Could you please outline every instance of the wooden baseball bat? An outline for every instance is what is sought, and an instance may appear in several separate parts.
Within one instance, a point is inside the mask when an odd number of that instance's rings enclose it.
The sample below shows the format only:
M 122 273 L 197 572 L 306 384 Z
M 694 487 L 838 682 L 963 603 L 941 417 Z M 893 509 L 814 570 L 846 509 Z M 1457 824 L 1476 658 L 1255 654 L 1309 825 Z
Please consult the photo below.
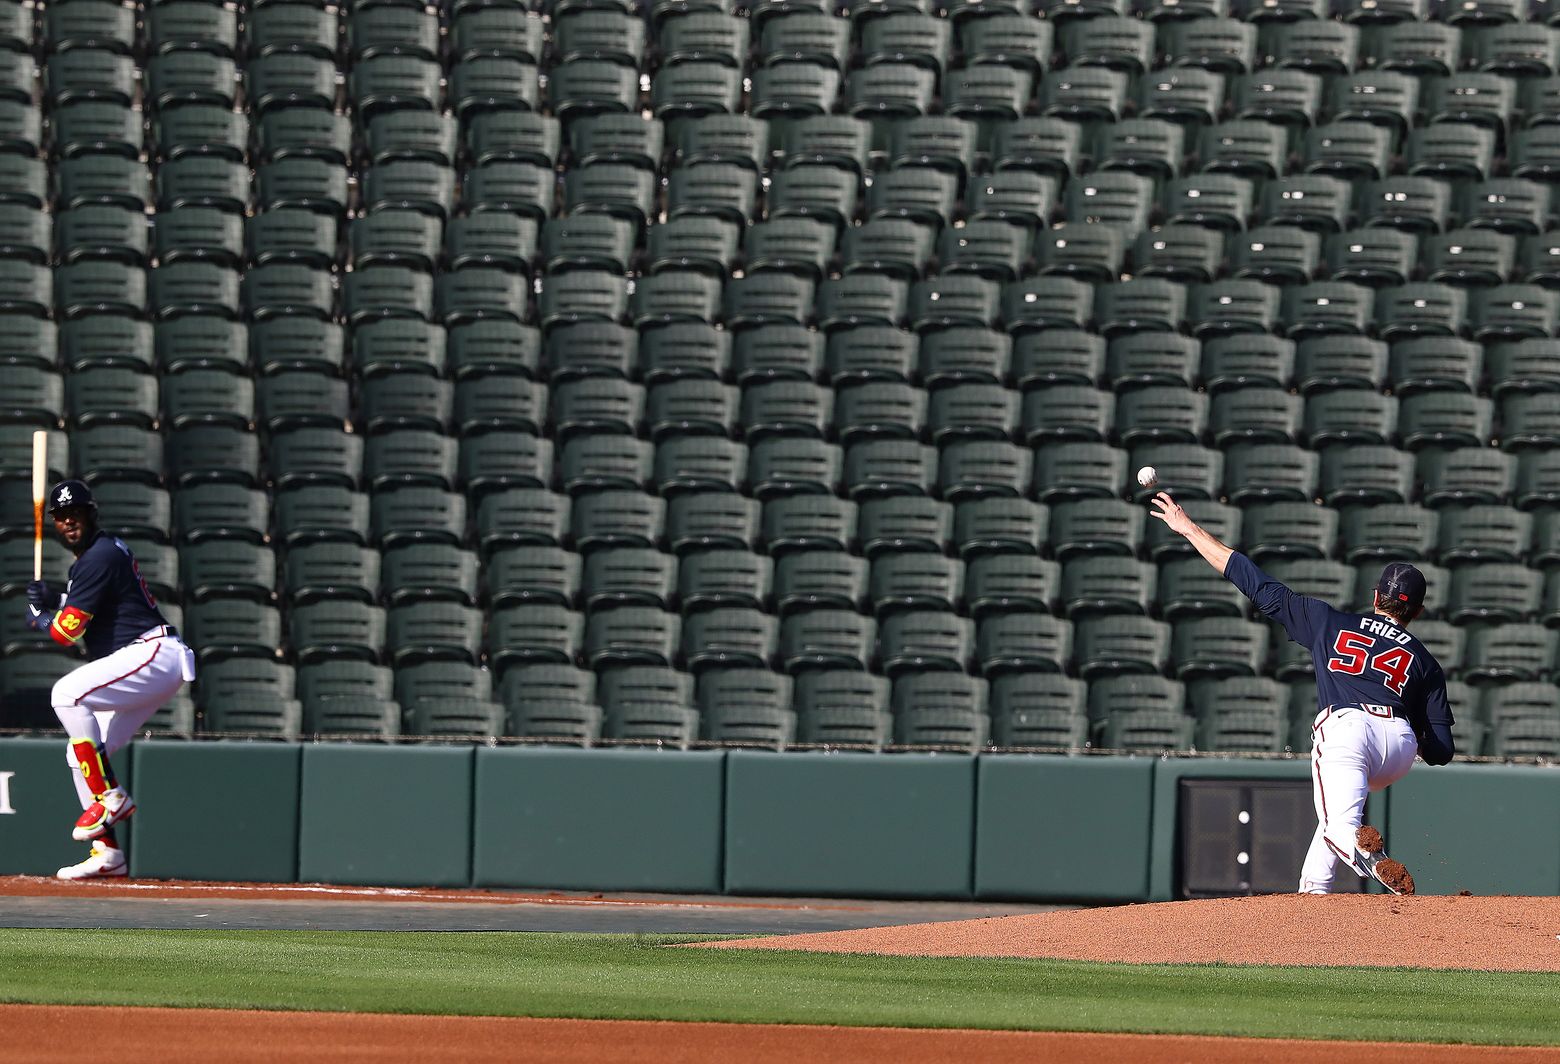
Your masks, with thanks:
M 47 432 L 43 430 L 36 430 L 33 435 L 32 491 L 33 499 L 35 533 L 34 552 L 34 580 L 42 580 L 43 518 L 47 476 Z

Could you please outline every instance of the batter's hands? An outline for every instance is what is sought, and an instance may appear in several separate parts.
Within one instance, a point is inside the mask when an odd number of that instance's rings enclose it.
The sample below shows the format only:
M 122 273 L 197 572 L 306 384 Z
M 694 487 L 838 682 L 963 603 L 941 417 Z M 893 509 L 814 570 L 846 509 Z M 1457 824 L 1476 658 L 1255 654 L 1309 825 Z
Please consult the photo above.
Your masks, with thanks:
M 51 613 L 59 607 L 60 594 L 46 580 L 33 580 L 27 585 L 26 594 L 28 603 L 38 611 L 47 611 Z
M 48 631 L 52 623 L 54 616 L 53 611 L 48 610 L 40 611 L 35 607 L 29 607 L 27 619 L 27 625 L 34 630 L 42 632 Z
M 1151 503 L 1157 508 L 1150 511 L 1151 515 L 1165 522 L 1172 531 L 1185 536 L 1197 527 L 1181 506 L 1166 492 L 1161 491 L 1152 496 Z

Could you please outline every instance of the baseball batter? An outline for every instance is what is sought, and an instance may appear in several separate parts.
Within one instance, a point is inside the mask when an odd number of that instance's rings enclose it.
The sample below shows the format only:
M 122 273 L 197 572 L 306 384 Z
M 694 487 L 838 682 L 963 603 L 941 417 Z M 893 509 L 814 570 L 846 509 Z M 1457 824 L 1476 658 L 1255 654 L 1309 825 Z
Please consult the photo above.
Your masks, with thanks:
M 56 486 L 48 500 L 55 529 L 75 556 L 64 592 L 44 581 L 30 582 L 27 591 L 32 626 L 66 646 L 84 646 L 89 661 L 57 681 L 52 692 L 53 707 L 69 738 L 66 756 L 83 809 L 72 833 L 76 840 L 93 842 L 85 861 L 59 869 L 58 878 L 74 880 L 127 875 L 127 864 L 113 828 L 136 809 L 130 795 L 117 782 L 109 759 L 193 674 L 193 657 L 160 612 L 125 543 L 98 530 L 96 506 L 86 483 L 69 479 Z
M 1361 824 L 1367 795 L 1399 780 L 1411 769 L 1417 752 L 1429 765 L 1445 765 L 1454 757 L 1453 716 L 1448 704 L 1443 671 L 1426 647 L 1405 629 L 1422 612 L 1426 585 L 1422 572 L 1405 562 L 1389 562 L 1377 583 L 1371 614 L 1348 613 L 1293 591 L 1196 524 L 1166 492 L 1153 496 L 1153 515 L 1190 542 L 1200 555 L 1251 599 L 1261 613 L 1281 623 L 1292 641 L 1310 649 L 1315 667 L 1319 710 L 1313 725 L 1313 795 L 1319 823 L 1301 870 L 1300 893 L 1330 893 L 1339 859 L 1362 877 L 1374 877 L 1395 893 L 1412 893 L 1412 879 L 1399 863 L 1385 857 L 1378 832 Z

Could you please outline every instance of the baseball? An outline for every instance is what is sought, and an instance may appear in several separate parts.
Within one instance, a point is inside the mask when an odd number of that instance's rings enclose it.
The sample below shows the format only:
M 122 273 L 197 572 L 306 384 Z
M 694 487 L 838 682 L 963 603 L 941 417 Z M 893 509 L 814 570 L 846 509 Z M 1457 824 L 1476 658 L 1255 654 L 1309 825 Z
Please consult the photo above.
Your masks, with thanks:
M 1137 481 L 1139 485 L 1145 488 L 1153 488 L 1157 482 L 1157 470 L 1152 466 L 1144 466 L 1139 469 L 1137 473 Z

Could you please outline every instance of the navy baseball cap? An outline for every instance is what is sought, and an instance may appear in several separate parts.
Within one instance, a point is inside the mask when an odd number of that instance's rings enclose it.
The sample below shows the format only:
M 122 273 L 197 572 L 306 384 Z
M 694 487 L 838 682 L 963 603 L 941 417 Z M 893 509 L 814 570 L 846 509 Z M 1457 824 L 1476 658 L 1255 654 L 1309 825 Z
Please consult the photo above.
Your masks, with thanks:
M 1424 574 L 1414 566 L 1405 562 L 1395 561 L 1385 566 L 1378 581 L 1376 589 L 1382 600 L 1406 604 L 1411 609 L 1417 609 L 1424 601 L 1427 586 Z
M 56 513 L 62 510 L 79 507 L 95 508 L 95 503 L 90 489 L 85 482 L 77 479 L 69 479 L 56 485 L 50 495 L 48 508 L 50 513 Z

